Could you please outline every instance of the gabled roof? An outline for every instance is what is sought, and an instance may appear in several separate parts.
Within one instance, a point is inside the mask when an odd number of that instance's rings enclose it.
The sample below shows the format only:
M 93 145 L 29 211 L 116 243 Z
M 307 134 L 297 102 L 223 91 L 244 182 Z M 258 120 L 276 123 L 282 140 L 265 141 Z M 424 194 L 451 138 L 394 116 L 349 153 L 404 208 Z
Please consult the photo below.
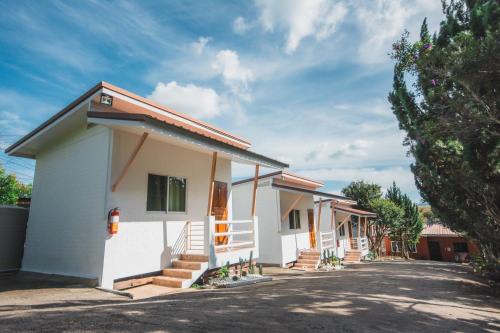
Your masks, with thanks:
M 421 236 L 441 236 L 456 237 L 460 237 L 460 236 L 448 228 L 439 223 L 427 223 L 424 227 L 423 232 L 422 230 Z
M 249 141 L 204 122 L 142 97 L 106 82 L 100 82 L 32 131 L 13 144 L 4 151 L 8 154 L 13 154 L 15 150 L 37 135 L 65 117 L 83 102 L 90 99 L 96 103 L 99 99 L 99 92 L 113 95 L 113 107 L 107 108 L 103 105 L 99 105 L 99 112 L 120 112 L 132 114 L 140 114 L 149 116 L 161 121 L 213 139 L 242 149 L 248 149 L 251 145 Z
M 376 217 L 377 215 L 375 213 L 362 210 L 353 208 L 349 206 L 339 205 L 335 206 L 335 208 L 336 211 L 344 212 L 355 215 L 363 217 Z
M 284 181 L 301 184 L 308 187 L 313 188 L 318 188 L 324 185 L 324 183 L 320 181 L 314 180 L 310 178 L 283 170 L 277 171 L 259 176 L 258 179 L 262 179 L 266 178 L 271 177 L 278 179 L 278 178 Z M 253 181 L 255 179 L 253 178 L 249 178 L 234 182 L 232 186 L 244 183 Z
M 301 187 L 295 186 L 277 184 L 273 184 L 272 187 L 281 190 L 293 192 L 297 192 L 309 194 L 313 195 L 318 196 L 321 198 L 325 198 L 343 200 L 349 200 L 349 198 L 338 195 L 337 195 L 330 193 L 318 191 Z

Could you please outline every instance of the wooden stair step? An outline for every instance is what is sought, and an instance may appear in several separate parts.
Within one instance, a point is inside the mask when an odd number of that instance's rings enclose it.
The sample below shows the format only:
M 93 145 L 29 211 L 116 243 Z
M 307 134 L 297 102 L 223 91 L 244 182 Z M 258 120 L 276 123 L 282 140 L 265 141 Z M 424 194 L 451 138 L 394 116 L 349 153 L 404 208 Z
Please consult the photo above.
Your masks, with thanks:
M 317 265 L 317 263 L 297 263 L 293 266 L 296 267 L 316 267 Z
M 300 259 L 300 258 L 297 260 L 297 264 L 317 264 L 319 260 L 315 259 Z
M 165 276 L 181 278 L 188 279 L 192 279 L 193 274 L 193 270 L 176 268 L 168 268 L 163 270 L 163 275 Z
M 301 254 L 300 253 L 299 258 L 304 259 L 319 259 L 320 257 L 320 255 L 303 254 Z
M 192 270 L 200 270 L 201 268 L 202 262 L 191 261 L 181 260 L 175 260 L 177 261 L 173 261 L 172 264 L 173 268 L 187 269 Z
M 304 250 L 306 251 L 301 251 L 301 255 L 308 255 L 306 254 L 313 255 L 321 255 L 321 253 L 319 251 L 315 250 Z
M 152 282 L 153 284 L 163 286 L 176 288 L 180 288 L 187 287 L 186 284 L 190 282 L 189 279 L 185 279 L 173 277 L 163 276 L 156 276 L 158 277 L 153 277 Z
M 208 262 L 209 260 L 208 256 L 204 255 L 196 254 L 182 254 L 181 253 L 180 260 L 192 262 Z

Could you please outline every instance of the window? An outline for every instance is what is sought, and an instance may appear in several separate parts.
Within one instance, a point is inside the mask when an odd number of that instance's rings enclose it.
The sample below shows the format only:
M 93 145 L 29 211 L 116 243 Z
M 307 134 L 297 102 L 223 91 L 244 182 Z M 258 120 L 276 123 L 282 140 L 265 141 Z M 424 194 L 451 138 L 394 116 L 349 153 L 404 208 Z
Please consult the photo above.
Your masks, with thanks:
M 186 179 L 182 178 L 149 174 L 148 177 L 147 202 L 147 211 L 157 211 L 180 212 L 185 212 L 186 208 L 186 188 L 187 186 Z
M 408 246 L 407 247 L 409 252 L 412 253 L 417 253 L 416 245 L 414 244 L 408 244 Z
M 166 197 L 167 183 L 168 177 L 149 174 L 148 177 L 148 182 L 147 205 L 147 211 L 167 211 L 166 204 Z
M 395 241 L 391 241 L 391 251 L 392 253 L 396 253 L 400 252 L 400 246 L 399 242 Z
M 300 221 L 300 210 L 292 210 L 289 214 L 289 225 L 290 229 L 299 229 L 301 228 Z
M 342 224 L 339 230 L 339 236 L 341 237 L 345 236 L 345 224 Z
M 468 247 L 467 243 L 463 242 L 459 242 L 457 243 L 453 243 L 453 246 L 454 252 L 468 252 Z
M 401 242 L 397 241 L 391 241 L 391 252 L 394 253 L 400 253 L 401 251 L 402 245 L 401 247 Z M 406 245 L 408 252 L 413 253 L 417 253 L 416 245 L 414 244 L 406 244 Z
M 186 179 L 182 178 L 173 177 L 169 177 L 168 186 L 168 211 L 175 212 L 185 212 L 186 188 Z

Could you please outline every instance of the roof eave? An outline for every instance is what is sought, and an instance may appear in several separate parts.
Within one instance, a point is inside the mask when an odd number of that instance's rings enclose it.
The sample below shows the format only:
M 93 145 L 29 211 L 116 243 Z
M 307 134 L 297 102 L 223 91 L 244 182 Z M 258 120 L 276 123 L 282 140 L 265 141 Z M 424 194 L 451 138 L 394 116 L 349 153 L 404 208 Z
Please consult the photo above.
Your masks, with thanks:
M 93 111 L 88 113 L 88 119 L 95 119 L 116 120 L 122 122 L 139 122 L 159 129 L 168 131 L 170 133 L 176 134 L 180 137 L 196 141 L 201 143 L 210 145 L 213 149 L 222 151 L 242 157 L 253 162 L 267 167 L 279 169 L 287 168 L 288 164 L 276 160 L 271 158 L 246 149 L 240 148 L 234 146 L 187 130 L 173 125 L 167 124 L 161 121 L 142 114 L 113 114 L 106 112 L 97 112 Z

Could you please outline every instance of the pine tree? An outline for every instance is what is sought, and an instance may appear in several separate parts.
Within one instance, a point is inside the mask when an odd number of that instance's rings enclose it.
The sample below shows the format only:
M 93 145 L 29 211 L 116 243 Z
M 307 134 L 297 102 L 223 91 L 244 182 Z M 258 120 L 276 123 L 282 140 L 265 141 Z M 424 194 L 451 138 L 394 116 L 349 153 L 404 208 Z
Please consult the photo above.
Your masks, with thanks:
M 444 18 L 438 33 L 431 37 L 425 19 L 422 25 L 420 39 L 414 43 L 410 42 L 408 32 L 393 46 L 393 56 L 395 63 L 393 90 L 389 95 L 389 99 L 400 126 L 407 133 L 404 142 L 415 161 L 412 167 L 417 187 L 423 199 L 429 203 L 440 221 L 455 231 L 478 241 L 483 255 L 492 271 L 499 271 L 500 245 L 500 117 L 498 109 L 498 89 L 500 85 L 500 6 L 497 0 L 461 0 L 443 4 Z

